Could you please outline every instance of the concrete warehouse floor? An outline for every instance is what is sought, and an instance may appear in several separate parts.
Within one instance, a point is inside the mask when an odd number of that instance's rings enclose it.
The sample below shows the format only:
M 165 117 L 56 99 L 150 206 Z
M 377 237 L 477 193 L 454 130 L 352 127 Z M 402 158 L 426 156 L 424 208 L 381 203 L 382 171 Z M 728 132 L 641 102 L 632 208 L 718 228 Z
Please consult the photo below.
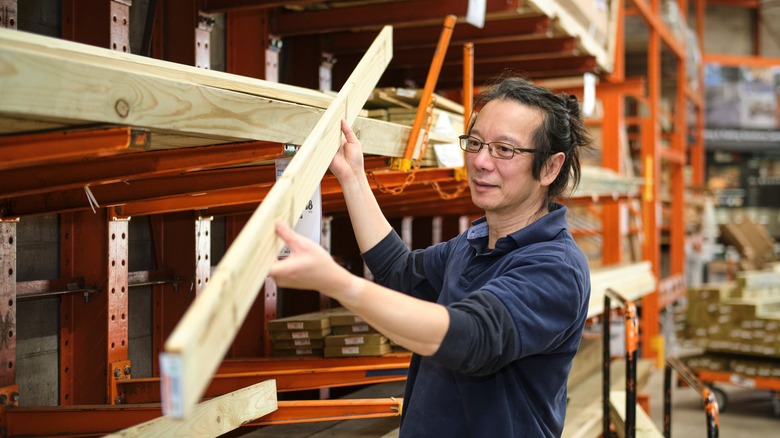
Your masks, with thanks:
M 720 388 L 727 393 L 729 404 L 726 410 L 719 415 L 720 425 L 719 436 L 731 438 L 758 438 L 778 436 L 780 428 L 780 415 L 775 414 L 770 391 L 756 390 L 721 384 Z M 324 438 L 328 437 L 349 438 L 398 438 L 398 418 L 382 418 L 333 422 L 328 422 L 271 426 L 249 432 L 242 437 L 247 438 L 267 438 L 274 437 L 297 438 Z M 706 436 L 706 416 L 695 391 L 690 388 L 673 388 L 672 436 L 684 438 Z M 650 395 L 651 417 L 659 430 L 663 432 L 663 370 L 654 370 L 647 384 L 642 391 Z M 359 391 L 352 398 L 401 396 L 404 382 L 387 383 L 381 384 Z

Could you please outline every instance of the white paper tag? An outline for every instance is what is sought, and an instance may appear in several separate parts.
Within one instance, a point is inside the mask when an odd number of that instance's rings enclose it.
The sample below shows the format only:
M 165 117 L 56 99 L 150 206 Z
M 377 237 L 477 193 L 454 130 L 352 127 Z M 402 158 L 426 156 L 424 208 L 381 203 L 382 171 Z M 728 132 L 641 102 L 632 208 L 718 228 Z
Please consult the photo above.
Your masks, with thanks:
M 596 82 L 596 77 L 593 73 L 585 72 L 583 78 L 583 94 L 582 111 L 584 116 L 591 116 L 594 112 L 596 104 L 595 90 Z
M 182 384 L 183 374 L 181 356 L 164 353 L 160 353 L 159 358 L 160 362 L 162 411 L 164 415 L 176 418 L 184 418 L 183 390 Z
M 313 241 L 319 244 L 321 239 L 322 215 L 321 193 L 319 185 L 297 220 L 294 228 L 296 232 Z M 280 158 L 275 160 L 276 170 L 276 180 L 280 178 L 292 158 Z M 280 259 L 290 255 L 290 249 L 285 245 L 278 256 Z
M 294 339 L 302 339 L 309 338 L 309 334 L 308 331 L 303 331 L 299 332 L 291 332 L 291 337 Z
M 460 148 L 457 143 L 450 143 L 448 144 L 435 144 L 433 145 L 437 163 L 441 167 L 458 168 L 464 166 L 464 159 L 463 152 Z
M 486 0 L 469 0 L 468 5 L 466 21 L 476 27 L 482 29 L 484 26 L 486 10 Z

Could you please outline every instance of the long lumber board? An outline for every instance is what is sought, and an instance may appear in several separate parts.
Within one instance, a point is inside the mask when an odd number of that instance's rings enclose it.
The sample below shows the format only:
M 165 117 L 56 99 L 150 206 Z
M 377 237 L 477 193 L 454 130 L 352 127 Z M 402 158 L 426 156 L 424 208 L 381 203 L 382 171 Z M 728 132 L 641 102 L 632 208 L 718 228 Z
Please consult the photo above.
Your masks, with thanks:
M 532 10 L 541 12 L 544 15 L 554 20 L 555 23 L 569 35 L 576 37 L 580 45 L 584 48 L 586 52 L 595 57 L 599 65 L 606 71 L 611 72 L 614 67 L 614 60 L 609 57 L 609 48 L 599 43 L 592 34 L 590 29 L 583 23 L 575 18 L 573 14 L 564 6 L 555 0 L 530 0 L 524 3 L 524 7 Z M 610 7 L 616 7 L 615 1 L 611 1 Z M 608 31 L 613 31 L 614 29 L 610 27 Z
M 568 394 L 569 398 L 562 436 L 564 438 L 598 438 L 602 436 L 602 429 L 603 407 L 601 394 L 603 381 L 601 369 L 597 373 L 592 373 L 586 380 L 575 386 L 569 388 Z M 610 368 L 611 391 L 615 392 L 625 388 L 625 365 L 619 362 L 613 362 Z M 648 359 L 640 359 L 637 364 L 637 388 L 640 389 L 646 386 L 654 367 L 654 360 Z
M 311 103 L 304 92 L 291 92 L 292 87 L 234 75 L 170 63 L 7 29 L 0 30 L 0 133 L 14 133 L 32 129 L 103 124 L 126 125 L 149 130 L 153 133 L 150 149 L 164 149 L 253 140 L 260 140 L 301 145 L 324 113 L 322 108 L 293 102 Z M 356 120 L 353 128 L 363 144 L 364 153 L 389 156 L 402 156 L 411 128 L 407 126 L 361 117 Z M 329 100 L 318 103 L 333 102 L 333 97 L 322 95 Z
M 185 417 L 201 397 L 225 353 L 232 342 L 283 244 L 274 231 L 274 221 L 279 219 L 292 226 L 319 184 L 340 144 L 341 135 L 339 119 L 344 119 L 351 125 L 392 57 L 392 27 L 384 27 L 330 106 L 303 143 L 281 177 L 274 185 L 223 257 L 205 288 L 197 297 L 167 340 L 161 357 L 162 397 L 164 414 L 176 417 Z
M 588 312 L 588 318 L 602 314 L 604 310 L 604 297 L 606 289 L 612 289 L 621 294 L 624 298 L 635 301 L 652 292 L 656 289 L 657 282 L 649 262 L 645 261 L 637 263 L 605 267 L 591 270 L 591 294 Z M 614 299 L 611 306 L 618 307 Z
M 276 382 L 272 379 L 258 383 L 198 404 L 187 419 L 181 420 L 163 416 L 137 425 L 107 436 L 113 438 L 156 437 L 164 438 L 175 437 L 216 437 L 229 432 L 248 422 L 255 420 L 277 410 Z
M 131 74 L 140 73 L 164 77 L 182 82 L 241 92 L 256 96 L 263 96 L 278 100 L 284 100 L 324 109 L 333 101 L 333 97 L 320 91 L 238 75 L 195 67 L 167 61 L 110 50 L 90 45 L 4 28 L 0 28 L 0 40 L 6 45 L 30 52 L 34 52 L 52 59 L 65 59 L 75 61 L 85 65 L 102 66 L 108 65 Z
M 610 417 L 612 422 L 615 426 L 616 435 L 620 438 L 628 438 L 625 433 L 626 403 L 626 391 L 612 390 L 610 393 Z M 638 405 L 635 406 L 635 433 L 634 437 L 643 438 L 661 438 L 664 436 L 646 412 Z

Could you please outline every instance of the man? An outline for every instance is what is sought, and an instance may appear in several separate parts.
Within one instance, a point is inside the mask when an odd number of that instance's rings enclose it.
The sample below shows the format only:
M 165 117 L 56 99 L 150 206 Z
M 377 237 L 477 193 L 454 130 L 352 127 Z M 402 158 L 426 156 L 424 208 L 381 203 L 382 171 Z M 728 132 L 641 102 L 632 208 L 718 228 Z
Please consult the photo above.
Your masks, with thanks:
M 359 141 L 344 121 L 341 126 L 346 140 L 329 167 L 341 184 L 359 247 L 377 282 L 366 281 L 339 267 L 323 249 L 277 222 L 277 232 L 291 248 L 293 256 L 272 266 L 271 274 L 281 286 L 317 290 L 339 301 L 389 338 L 415 353 L 410 364 L 400 431 L 401 437 L 549 437 L 561 435 L 567 400 L 566 383 L 586 318 L 590 289 L 587 261 L 567 229 L 565 207 L 553 201 L 580 177 L 579 148 L 589 144 L 575 97 L 559 96 L 519 78 L 505 78 L 481 95 L 467 135 L 461 136 L 472 201 L 486 213 L 464 233 L 447 242 L 409 252 L 382 213 L 366 178 Z

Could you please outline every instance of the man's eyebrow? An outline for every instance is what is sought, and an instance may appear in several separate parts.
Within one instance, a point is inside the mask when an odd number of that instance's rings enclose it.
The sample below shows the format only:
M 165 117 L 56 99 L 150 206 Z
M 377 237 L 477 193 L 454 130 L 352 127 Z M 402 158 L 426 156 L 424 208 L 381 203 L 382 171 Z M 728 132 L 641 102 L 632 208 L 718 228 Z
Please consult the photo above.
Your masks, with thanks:
M 525 147 L 522 143 L 513 137 L 502 135 L 497 139 L 490 142 L 491 143 L 495 142 L 499 142 L 509 144 L 515 147 Z M 469 135 L 479 135 L 480 133 L 478 129 L 472 129 Z

